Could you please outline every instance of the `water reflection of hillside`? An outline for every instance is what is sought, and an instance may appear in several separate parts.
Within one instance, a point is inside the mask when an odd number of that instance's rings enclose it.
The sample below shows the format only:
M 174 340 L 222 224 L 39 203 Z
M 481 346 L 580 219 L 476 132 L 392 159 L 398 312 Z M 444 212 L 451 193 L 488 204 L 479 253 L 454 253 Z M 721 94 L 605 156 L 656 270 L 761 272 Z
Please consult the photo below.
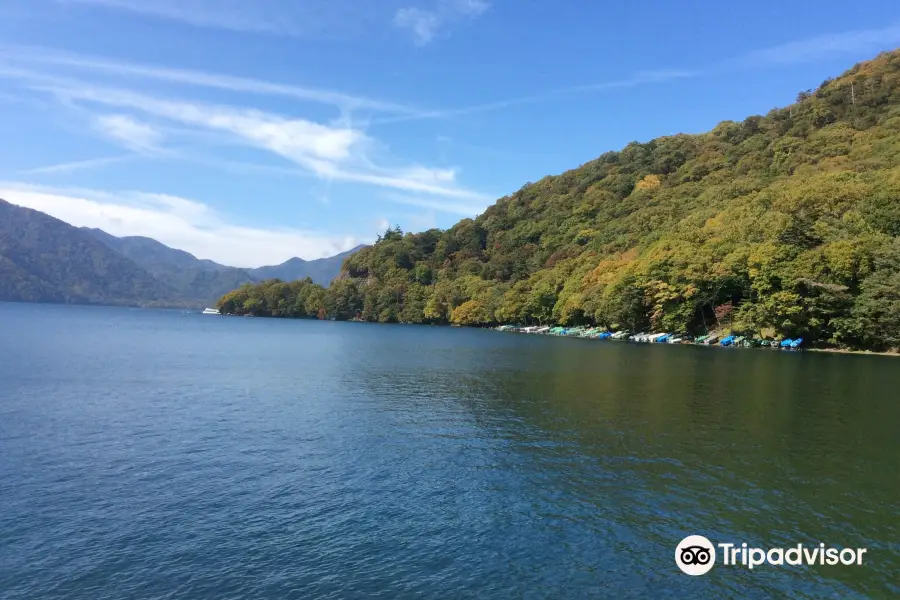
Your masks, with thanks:
M 540 488 L 546 517 L 600 527 L 604 536 L 647 539 L 663 548 L 675 531 L 706 530 L 770 545 L 802 541 L 878 547 L 896 562 L 888 543 L 900 533 L 892 516 L 900 509 L 900 439 L 897 435 L 900 405 L 890 399 L 900 380 L 894 361 L 876 358 L 692 347 L 646 346 L 472 332 L 433 332 L 438 339 L 408 355 L 411 368 L 401 374 L 368 372 L 367 387 L 378 395 L 460 408 L 473 444 L 491 444 L 491 460 L 501 461 Z M 830 572 L 825 575 L 883 593 L 883 572 L 877 567 L 865 572 Z

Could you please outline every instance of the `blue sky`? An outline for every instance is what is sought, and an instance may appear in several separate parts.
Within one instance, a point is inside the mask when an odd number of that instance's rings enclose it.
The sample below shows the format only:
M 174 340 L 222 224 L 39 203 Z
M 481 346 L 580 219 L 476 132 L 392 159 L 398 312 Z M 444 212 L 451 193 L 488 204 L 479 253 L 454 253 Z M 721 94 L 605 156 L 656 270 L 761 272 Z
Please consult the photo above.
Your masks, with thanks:
M 630 2 L 471 0 L 1 0 L 0 17 L 0 198 L 49 213 L 73 224 L 100 227 L 116 235 L 146 235 L 199 256 L 238 266 L 272 264 L 297 256 L 313 260 L 372 240 L 390 223 L 412 231 L 449 226 L 531 181 L 575 167 L 629 142 L 682 132 L 702 132 L 724 119 L 740 119 L 792 102 L 797 93 L 879 52 L 900 46 L 900 6 L 889 0 L 732 2 L 634 0 Z

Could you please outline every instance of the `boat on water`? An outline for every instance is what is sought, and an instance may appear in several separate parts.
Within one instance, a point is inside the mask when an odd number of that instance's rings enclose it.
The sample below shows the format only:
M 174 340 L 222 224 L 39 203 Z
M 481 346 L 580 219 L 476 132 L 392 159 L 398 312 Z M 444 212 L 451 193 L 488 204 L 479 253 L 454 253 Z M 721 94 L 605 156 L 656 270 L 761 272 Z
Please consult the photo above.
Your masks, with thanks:
M 685 332 L 679 333 L 670 333 L 666 332 L 654 333 L 641 332 L 633 333 L 627 330 L 609 331 L 602 327 L 577 326 L 571 327 L 541 325 L 525 326 L 501 325 L 491 328 L 500 331 L 507 331 L 532 334 L 544 334 L 558 336 L 600 340 L 624 340 L 641 343 L 653 343 L 676 344 L 688 343 L 711 346 L 749 348 L 757 347 L 788 350 L 798 350 L 804 342 L 803 338 L 784 338 L 768 339 L 732 334 L 728 335 L 713 333 L 695 337 Z M 201 314 L 221 314 L 217 309 L 208 308 Z
M 210 308 L 205 308 L 203 312 L 200 314 L 207 315 L 221 315 L 221 313 L 218 309 Z

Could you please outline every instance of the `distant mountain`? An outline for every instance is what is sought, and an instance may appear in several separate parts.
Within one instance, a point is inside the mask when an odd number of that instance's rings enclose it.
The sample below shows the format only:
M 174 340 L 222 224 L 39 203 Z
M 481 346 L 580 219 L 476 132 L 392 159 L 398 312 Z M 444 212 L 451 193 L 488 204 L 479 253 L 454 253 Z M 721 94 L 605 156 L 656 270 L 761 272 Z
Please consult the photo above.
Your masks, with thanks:
M 210 260 L 199 259 L 187 252 L 172 248 L 150 238 L 133 236 L 127 237 L 115 237 L 99 229 L 82 229 L 112 249 L 145 269 L 158 280 L 163 281 L 176 290 L 181 297 L 199 300 L 206 302 L 217 298 L 244 283 L 257 281 L 247 270 L 223 265 Z
M 187 252 L 169 247 L 151 238 L 134 236 L 128 237 L 117 237 L 98 229 L 83 228 L 112 249 L 140 265 L 156 277 L 161 278 L 191 297 L 214 299 L 247 282 L 255 282 L 276 278 L 285 281 L 293 281 L 309 277 L 316 283 L 327 287 L 340 272 L 344 259 L 365 247 L 360 245 L 348 251 L 329 257 L 309 261 L 296 257 L 278 265 L 246 269 L 223 265 L 207 259 L 199 259 Z
M 151 275 L 148 271 L 81 230 L 44 213 L 16 206 L 0 199 L 0 300 L 9 301 L 112 304 L 148 304 L 178 299 L 177 292 Z
M 207 270 L 218 270 L 235 269 L 210 260 L 200 259 L 185 251 L 172 248 L 151 238 L 136 236 L 116 237 L 100 229 L 86 228 L 80 228 L 92 234 L 104 243 L 125 256 L 143 265 L 169 265 L 184 268 L 192 268 L 201 267 Z
M 293 258 L 279 265 L 267 266 L 249 270 L 255 279 L 259 281 L 276 278 L 285 281 L 293 281 L 309 277 L 316 283 L 327 287 L 340 272 L 344 260 L 351 255 L 368 246 L 360 245 L 350 250 L 330 257 L 308 261 L 298 258 Z
M 77 228 L 43 213 L 11 204 L 0 199 L 0 301 L 48 302 L 102 304 L 190 306 L 208 305 L 221 296 L 245 283 L 277 278 L 287 281 L 308 277 L 326 286 L 339 274 L 343 260 L 363 246 L 335 256 L 311 261 L 294 258 L 280 265 L 251 269 L 237 268 L 198 258 L 187 252 L 175 249 L 147 237 L 117 237 L 99 229 Z

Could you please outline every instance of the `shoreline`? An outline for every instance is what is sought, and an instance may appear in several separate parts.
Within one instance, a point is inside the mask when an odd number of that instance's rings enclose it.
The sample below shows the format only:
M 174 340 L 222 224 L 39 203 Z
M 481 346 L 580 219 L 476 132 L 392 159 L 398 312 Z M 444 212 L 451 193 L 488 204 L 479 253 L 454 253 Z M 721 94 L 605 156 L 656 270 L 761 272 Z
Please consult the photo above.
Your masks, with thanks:
M 809 348 L 805 351 L 813 352 L 839 354 L 864 355 L 875 356 L 900 357 L 900 350 L 879 351 L 865 350 L 858 350 L 839 348 Z
M 834 347 L 803 347 L 799 348 L 775 348 L 780 351 L 803 352 L 813 352 L 837 354 L 878 356 L 900 357 L 900 348 L 893 348 L 883 351 Z M 708 345 L 706 344 L 697 344 L 691 341 L 677 342 L 675 345 Z M 580 339 L 586 339 L 579 335 L 572 336 L 563 334 L 556 334 L 553 336 L 566 337 L 572 337 Z M 770 347 L 754 348 L 743 347 L 746 349 L 774 349 Z M 533 334 L 536 332 L 524 332 L 512 330 L 507 332 L 526 333 Z M 503 331 L 505 330 L 494 327 L 489 328 L 498 331 Z M 643 339 L 640 343 L 653 343 Z M 629 339 L 623 340 L 612 340 L 615 341 L 632 341 Z M 718 346 L 718 344 L 712 344 L 712 346 Z
M 81 306 L 88 307 L 103 307 L 158 310 L 202 310 L 192 307 L 166 306 L 154 306 L 130 304 L 106 304 L 90 303 L 82 304 L 51 302 L 3 301 L 1 303 L 33 305 Z M 882 351 L 842 348 L 821 348 L 807 347 L 800 351 L 809 352 L 871 356 L 900 357 L 900 348 Z M 464 327 L 469 328 L 495 330 L 493 326 L 476 327 L 439 323 L 407 323 L 405 324 L 453 327 Z M 313 317 L 273 317 L 260 314 L 259 318 L 290 319 L 299 319 L 320 320 Z M 233 313 L 221 313 L 221 316 L 242 317 L 252 317 L 257 315 L 241 315 Z M 363 319 L 345 319 L 344 322 L 361 323 L 371 323 Z

